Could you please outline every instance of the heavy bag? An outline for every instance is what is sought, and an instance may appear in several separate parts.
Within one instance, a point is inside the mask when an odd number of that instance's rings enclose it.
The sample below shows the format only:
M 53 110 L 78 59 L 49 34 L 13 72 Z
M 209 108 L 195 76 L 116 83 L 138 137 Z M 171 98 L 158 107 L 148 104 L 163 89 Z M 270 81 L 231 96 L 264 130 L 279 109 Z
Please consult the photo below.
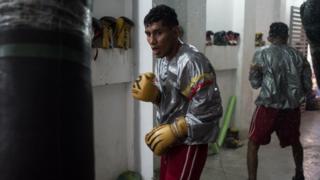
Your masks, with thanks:
M 306 35 L 310 44 L 310 51 L 312 58 L 313 69 L 317 80 L 317 84 L 319 88 L 320 86 L 320 33 L 319 35 L 320 27 L 320 19 L 318 18 L 320 14 L 320 5 L 318 0 L 307 0 L 301 5 L 300 9 L 300 13 L 303 26 L 306 33 Z
M 12 0 L 0 2 L 0 52 L 0 180 L 94 180 L 93 122 L 92 117 L 92 99 L 90 69 L 90 27 L 91 23 L 90 10 L 90 0 L 35 0 L 29 1 Z

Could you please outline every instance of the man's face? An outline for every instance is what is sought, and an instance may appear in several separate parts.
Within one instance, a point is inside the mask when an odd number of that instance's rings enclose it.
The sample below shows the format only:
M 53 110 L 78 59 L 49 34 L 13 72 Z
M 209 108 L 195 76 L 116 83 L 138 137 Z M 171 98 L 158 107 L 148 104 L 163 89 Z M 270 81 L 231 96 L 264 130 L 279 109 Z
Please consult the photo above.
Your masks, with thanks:
M 163 26 L 161 21 L 157 22 L 152 23 L 145 27 L 145 33 L 147 37 L 147 40 L 152 50 L 154 56 L 158 58 L 167 57 L 172 58 L 170 57 L 174 56 L 175 50 L 175 46 L 179 45 L 178 44 L 178 31 L 177 27 L 171 27 Z

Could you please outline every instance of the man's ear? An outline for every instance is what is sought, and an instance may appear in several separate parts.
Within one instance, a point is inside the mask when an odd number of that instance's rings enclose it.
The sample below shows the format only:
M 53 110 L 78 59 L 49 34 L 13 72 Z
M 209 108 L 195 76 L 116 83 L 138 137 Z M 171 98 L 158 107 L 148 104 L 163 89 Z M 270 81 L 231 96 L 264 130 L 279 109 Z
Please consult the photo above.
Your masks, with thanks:
M 271 44 L 273 40 L 273 38 L 269 36 L 268 36 L 267 39 Z
M 290 36 L 288 35 L 286 39 L 286 42 L 288 42 Z
M 180 37 L 180 30 L 179 26 L 174 26 L 173 29 L 172 29 L 176 37 Z

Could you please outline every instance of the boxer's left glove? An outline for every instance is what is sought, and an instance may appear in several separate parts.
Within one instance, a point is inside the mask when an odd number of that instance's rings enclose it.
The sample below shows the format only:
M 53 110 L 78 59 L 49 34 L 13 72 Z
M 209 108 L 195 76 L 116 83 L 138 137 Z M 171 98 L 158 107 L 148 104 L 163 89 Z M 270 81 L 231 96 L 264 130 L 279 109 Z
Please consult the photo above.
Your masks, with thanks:
M 154 80 L 155 76 L 153 73 L 149 72 L 142 74 L 134 81 L 134 82 L 132 86 L 132 95 L 135 99 L 147 102 L 151 102 L 155 103 L 158 102 L 160 94 L 160 93 L 158 89 L 154 84 Z
M 154 129 L 145 136 L 145 141 L 148 146 L 155 154 L 159 156 L 163 154 L 168 151 L 171 147 L 179 141 L 179 140 L 182 141 L 186 138 L 188 133 L 188 129 L 186 121 L 184 117 L 179 117 L 171 124 L 164 124 L 154 128 Z

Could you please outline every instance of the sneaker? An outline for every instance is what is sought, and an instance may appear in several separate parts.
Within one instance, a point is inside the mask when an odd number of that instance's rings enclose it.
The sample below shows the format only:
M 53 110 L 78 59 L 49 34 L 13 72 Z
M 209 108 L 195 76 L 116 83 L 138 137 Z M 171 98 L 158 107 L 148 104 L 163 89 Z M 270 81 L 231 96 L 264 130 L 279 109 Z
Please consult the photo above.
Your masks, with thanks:
M 226 40 L 229 46 L 230 45 L 234 45 L 234 39 L 235 41 L 234 37 L 234 33 L 232 31 L 228 31 L 225 36 Z
M 234 33 L 234 40 L 233 45 L 238 45 L 240 37 L 240 34 L 235 32 Z
M 206 33 L 206 45 L 209 46 L 213 45 L 213 41 L 214 33 L 210 30 L 209 29 Z
M 228 44 L 227 40 L 225 36 L 226 36 L 226 32 L 224 31 L 219 31 L 215 33 L 214 34 L 214 43 L 212 44 L 220 46 L 226 46 Z

